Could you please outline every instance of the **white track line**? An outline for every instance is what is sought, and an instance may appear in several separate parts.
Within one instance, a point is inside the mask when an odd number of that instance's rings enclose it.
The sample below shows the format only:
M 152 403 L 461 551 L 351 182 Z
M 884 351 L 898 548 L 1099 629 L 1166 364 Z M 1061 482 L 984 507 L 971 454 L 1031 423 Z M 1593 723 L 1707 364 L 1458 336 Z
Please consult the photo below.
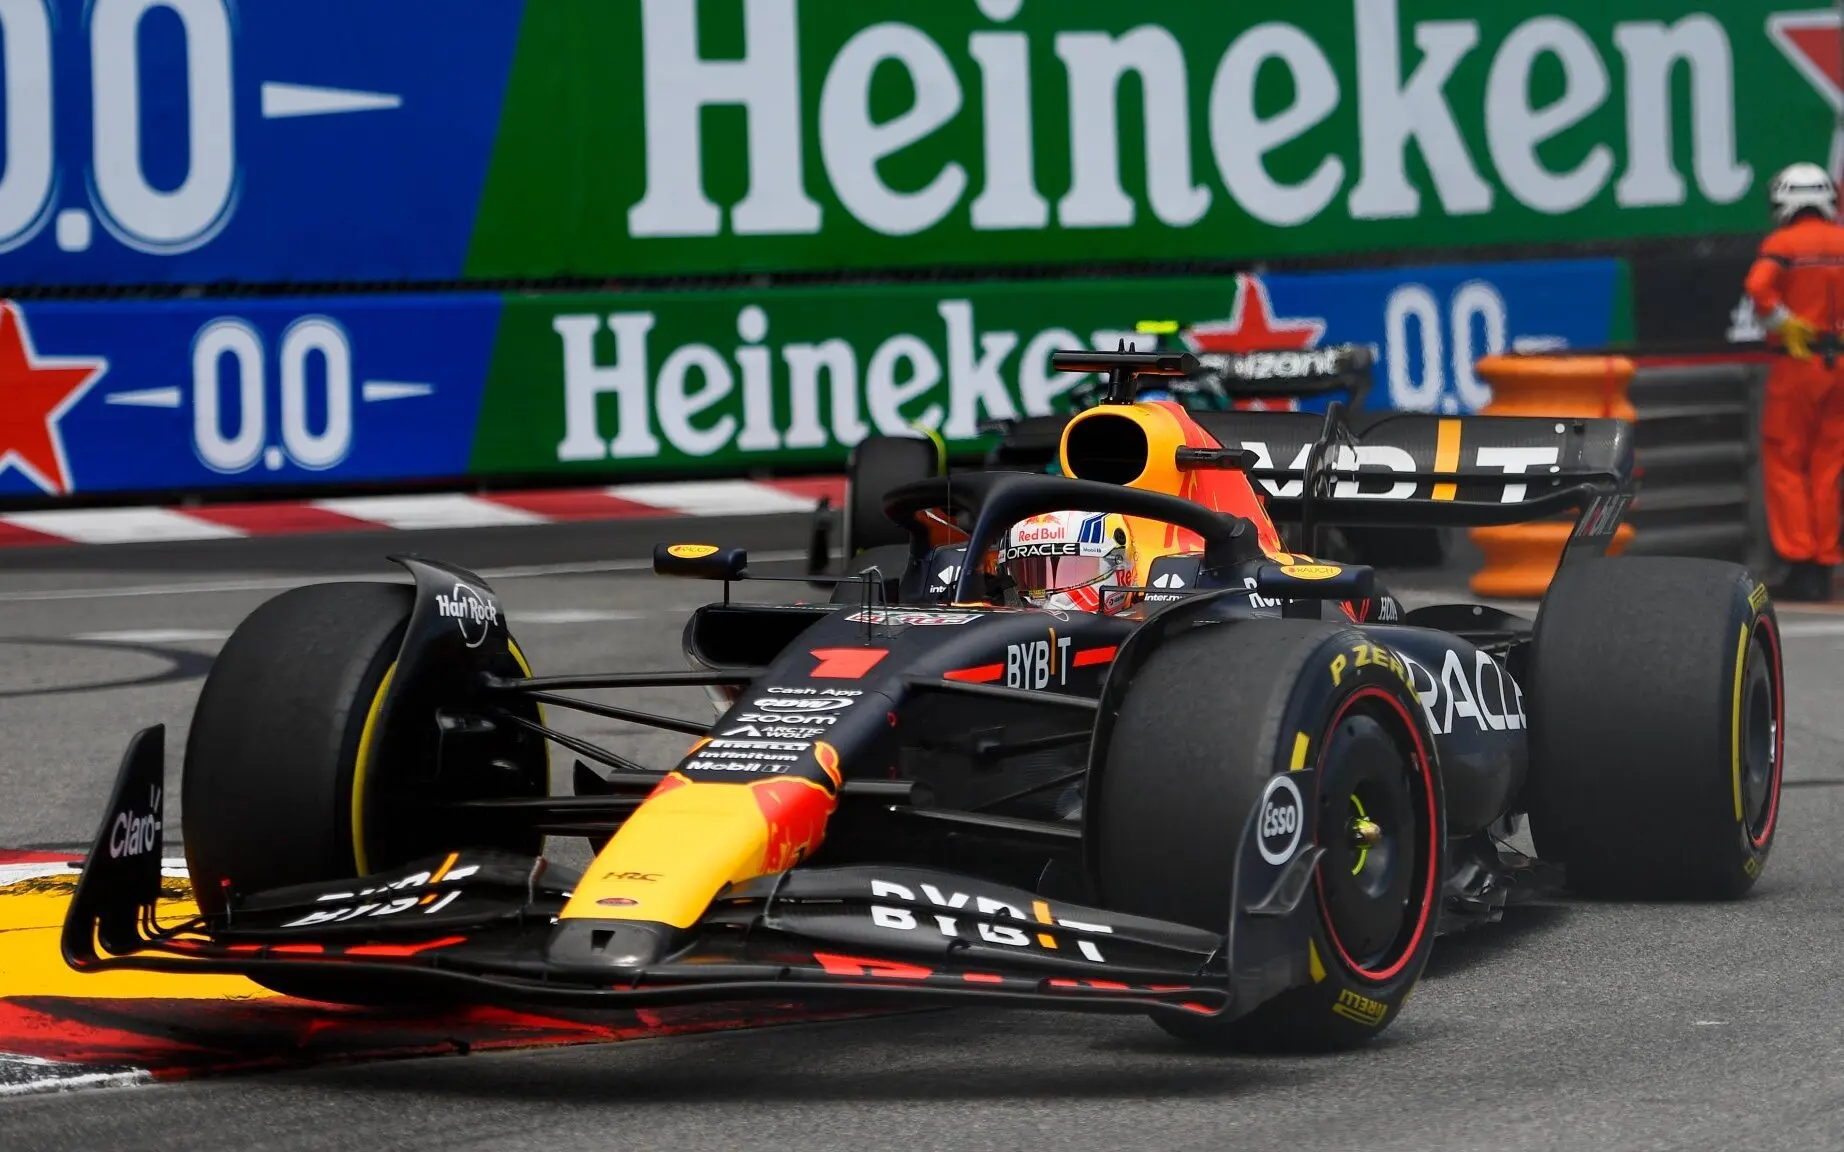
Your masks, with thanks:
M 221 630 L 163 629 L 108 631 L 77 634 L 70 638 L 79 641 L 132 644 L 163 644 L 189 642 L 220 642 L 227 639 L 231 633 Z
M 306 574 L 258 579 L 87 589 L 58 589 L 0 592 L 0 603 L 17 603 L 146 597 L 153 596 L 283 590 L 311 583 L 379 580 L 397 569 L 337 574 Z M 478 570 L 477 574 L 490 581 L 645 571 L 652 571 L 651 559 L 634 559 L 585 563 L 565 563 Z M 775 563 L 807 559 L 805 550 L 751 553 L 752 562 Z
M 743 480 L 717 480 L 713 481 L 690 481 L 665 485 L 620 485 L 606 489 L 607 494 L 619 499 L 676 512 L 692 517 L 812 512 L 815 500 L 794 495 L 763 485 Z
M 80 1071 L 82 1065 L 68 1064 L 7 1053 L 0 1053 L 0 1097 L 12 1097 L 83 1089 L 145 1085 L 152 1082 L 151 1072 L 138 1069 L 99 1073 Z
M 9 513 L 0 518 L 17 526 L 76 543 L 95 544 L 242 538 L 247 534 L 236 529 L 188 516 L 174 510 L 155 507 L 136 508 L 55 510 Z
M 314 507 L 356 519 L 383 524 L 395 529 L 406 530 L 536 525 L 550 522 L 548 518 L 516 508 L 462 494 L 428 494 L 424 495 L 355 497 L 313 501 Z
M 541 625 L 563 625 L 623 621 L 647 618 L 658 614 L 634 611 L 591 609 L 559 609 L 509 613 L 509 619 L 514 626 Z
M 1782 618 L 1779 623 L 1782 635 L 1791 638 L 1844 636 L 1844 620 L 1807 620 Z

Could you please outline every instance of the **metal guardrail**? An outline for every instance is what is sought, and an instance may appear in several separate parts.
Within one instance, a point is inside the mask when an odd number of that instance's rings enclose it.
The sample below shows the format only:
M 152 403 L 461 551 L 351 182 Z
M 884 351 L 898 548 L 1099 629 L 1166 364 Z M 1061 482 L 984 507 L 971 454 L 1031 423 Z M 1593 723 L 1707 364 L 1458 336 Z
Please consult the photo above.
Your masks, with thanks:
M 1773 558 L 1767 536 L 1760 466 L 1761 399 L 1767 367 L 1757 363 L 1682 364 L 1647 366 L 1641 359 L 1627 391 L 1636 412 L 1635 447 L 1638 491 L 1625 519 L 1636 529 L 1627 554 L 1697 556 L 1746 564 L 1756 573 L 1765 573 Z

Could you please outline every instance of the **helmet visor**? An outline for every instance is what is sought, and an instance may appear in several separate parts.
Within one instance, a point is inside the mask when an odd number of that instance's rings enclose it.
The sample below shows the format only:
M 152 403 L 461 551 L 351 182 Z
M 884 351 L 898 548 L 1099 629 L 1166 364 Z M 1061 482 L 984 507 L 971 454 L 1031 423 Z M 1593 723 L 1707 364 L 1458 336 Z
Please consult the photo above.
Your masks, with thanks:
M 1030 554 L 1015 555 L 1007 561 L 1006 570 L 1020 594 L 1028 596 L 1045 596 L 1096 583 L 1104 574 L 1104 560 L 1100 556 L 1072 554 Z M 1074 553 L 1075 545 L 1050 545 L 1040 550 L 1047 553 L 1058 547 L 1068 547 Z

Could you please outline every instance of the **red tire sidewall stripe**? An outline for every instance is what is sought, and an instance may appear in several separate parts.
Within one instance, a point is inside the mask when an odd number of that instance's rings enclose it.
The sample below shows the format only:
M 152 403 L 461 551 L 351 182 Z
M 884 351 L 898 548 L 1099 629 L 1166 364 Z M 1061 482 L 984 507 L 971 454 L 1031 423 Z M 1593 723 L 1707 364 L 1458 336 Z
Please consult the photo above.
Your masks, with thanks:
M 1376 686 L 1367 686 L 1357 690 L 1342 703 L 1326 730 L 1328 749 L 1332 732 L 1357 702 L 1372 698 L 1382 700 L 1395 711 L 1414 744 L 1414 760 L 1421 773 L 1427 808 L 1427 829 L 1429 833 L 1427 872 L 1419 918 L 1410 941 L 1394 964 L 1378 972 L 1364 968 L 1349 955 L 1324 909 L 1323 874 L 1317 874 L 1316 881 L 1321 901 L 1321 917 L 1327 936 L 1347 971 L 1364 980 L 1378 984 L 1386 983 L 1401 973 L 1416 954 L 1431 922 L 1439 880 L 1438 812 L 1431 763 L 1419 730 L 1406 706 L 1390 692 Z

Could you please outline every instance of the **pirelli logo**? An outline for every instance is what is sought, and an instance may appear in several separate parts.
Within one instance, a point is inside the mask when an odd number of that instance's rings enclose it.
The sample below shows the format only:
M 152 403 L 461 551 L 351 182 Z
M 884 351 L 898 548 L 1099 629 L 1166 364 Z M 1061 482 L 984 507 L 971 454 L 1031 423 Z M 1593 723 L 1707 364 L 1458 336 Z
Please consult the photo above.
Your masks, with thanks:
M 1389 1011 L 1387 1004 L 1346 989 L 1340 991 L 1338 999 L 1331 1008 L 1334 1013 L 1374 1029 L 1382 1024 Z

